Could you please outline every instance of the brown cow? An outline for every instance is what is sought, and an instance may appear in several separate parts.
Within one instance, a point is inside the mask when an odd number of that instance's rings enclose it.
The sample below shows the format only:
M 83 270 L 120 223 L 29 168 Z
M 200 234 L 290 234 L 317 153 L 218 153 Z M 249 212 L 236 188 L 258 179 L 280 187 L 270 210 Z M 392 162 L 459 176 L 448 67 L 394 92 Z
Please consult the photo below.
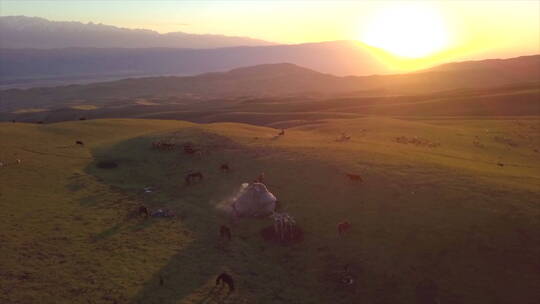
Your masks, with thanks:
M 343 221 L 339 223 L 338 224 L 337 226 L 338 232 L 340 236 L 349 231 L 351 227 L 351 224 L 347 221 Z

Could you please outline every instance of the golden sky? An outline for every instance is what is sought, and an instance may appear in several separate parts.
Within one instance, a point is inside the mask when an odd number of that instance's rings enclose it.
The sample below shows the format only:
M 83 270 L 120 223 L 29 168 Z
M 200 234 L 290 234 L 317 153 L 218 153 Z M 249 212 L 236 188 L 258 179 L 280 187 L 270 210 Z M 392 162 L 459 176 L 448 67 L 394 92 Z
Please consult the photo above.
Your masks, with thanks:
M 338 40 L 357 40 L 372 46 L 381 48 L 395 55 L 427 62 L 516 56 L 540 53 L 540 0 L 523 1 L 368 1 L 128 1 L 74 1 L 22 1 L 0 0 L 0 15 L 17 15 L 36 16 L 59 21 L 75 21 L 101 23 L 130 28 L 148 28 L 162 33 L 177 31 L 203 34 L 207 33 L 237 36 L 247 36 L 280 43 L 299 43 Z

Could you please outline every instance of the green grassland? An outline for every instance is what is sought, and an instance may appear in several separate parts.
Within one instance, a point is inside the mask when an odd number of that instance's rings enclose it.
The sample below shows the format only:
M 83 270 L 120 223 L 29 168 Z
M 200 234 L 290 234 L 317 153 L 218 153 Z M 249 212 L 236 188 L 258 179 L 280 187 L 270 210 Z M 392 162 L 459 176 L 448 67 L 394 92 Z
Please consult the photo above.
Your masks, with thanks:
M 180 121 L 135 119 L 105 119 L 44 124 L 0 123 L 0 160 L 8 164 L 0 169 L 0 251 L 0 303 L 416 303 L 415 290 L 420 281 L 430 280 L 436 283 L 441 303 L 540 303 L 540 142 L 540 117 L 418 117 L 396 118 L 368 116 L 362 117 L 298 121 L 296 116 L 275 126 L 291 126 L 281 138 L 273 128 L 236 123 L 198 124 Z M 234 222 L 217 207 L 241 185 L 265 172 L 267 186 L 280 200 L 283 209 L 293 215 L 304 232 L 304 241 L 286 246 L 264 241 L 259 231 L 272 223 L 266 219 L 244 219 Z M 162 152 L 151 149 L 151 141 L 166 140 L 180 144 L 190 141 L 204 150 L 201 159 L 176 151 Z M 141 204 L 154 208 L 171 208 L 179 215 L 175 219 L 153 218 L 147 220 L 129 215 Z M 216 275 L 225 270 L 234 276 L 238 290 L 231 294 L 213 287 Z M 205 176 L 204 182 L 188 187 L 183 182 L 188 170 L 200 170 Z M 226 244 L 219 242 L 218 229 L 222 223 L 232 227 L 233 240 Z M 340 284 L 342 268 L 348 263 L 356 280 L 350 287 Z M 341 238 L 337 235 L 336 224 L 345 219 L 351 221 L 352 231 Z M 103 160 L 118 163 L 115 169 L 100 169 L 96 165 Z M 349 182 L 344 173 L 361 174 L 364 182 Z M 421 139 L 421 144 L 396 142 L 400 136 Z M 350 142 L 335 141 L 343 131 L 352 136 Z M 222 174 L 217 167 L 227 161 L 232 172 Z M 151 194 L 142 191 L 147 185 L 156 188 Z M 85 147 L 75 146 L 76 140 L 84 141 Z

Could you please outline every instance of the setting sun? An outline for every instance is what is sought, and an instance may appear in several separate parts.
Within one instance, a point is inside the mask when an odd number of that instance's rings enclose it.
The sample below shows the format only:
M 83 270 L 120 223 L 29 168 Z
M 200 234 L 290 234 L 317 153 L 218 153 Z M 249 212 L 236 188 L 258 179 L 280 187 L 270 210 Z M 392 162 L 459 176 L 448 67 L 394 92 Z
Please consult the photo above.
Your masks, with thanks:
M 360 40 L 372 46 L 380 48 L 396 55 L 405 57 L 416 58 L 427 56 L 442 50 L 449 45 L 449 34 L 444 23 L 443 16 L 439 13 L 437 9 L 426 4 L 406 5 L 395 4 L 383 8 L 378 11 L 361 31 L 361 35 Z

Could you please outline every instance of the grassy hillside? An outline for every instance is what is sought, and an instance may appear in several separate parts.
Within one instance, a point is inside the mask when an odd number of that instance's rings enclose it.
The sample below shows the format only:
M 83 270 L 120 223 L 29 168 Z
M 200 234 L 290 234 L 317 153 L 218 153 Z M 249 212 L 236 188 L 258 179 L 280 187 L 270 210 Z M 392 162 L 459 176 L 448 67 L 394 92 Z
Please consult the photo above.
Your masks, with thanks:
M 171 98 L 176 105 L 217 99 L 256 98 L 279 98 L 295 96 L 299 99 L 312 95 L 325 97 L 354 92 L 359 92 L 363 95 L 376 96 L 414 95 L 461 89 L 474 89 L 504 86 L 527 83 L 538 89 L 540 78 L 540 55 L 535 55 L 499 60 L 447 64 L 434 69 L 413 73 L 390 75 L 357 76 L 340 77 L 322 73 L 295 65 L 286 63 L 264 64 L 234 69 L 227 72 L 213 73 L 182 77 L 155 77 L 124 79 L 117 81 L 43 88 L 0 90 L 0 112 L 12 112 L 25 108 L 39 108 L 56 109 L 81 104 L 85 104 L 114 106 L 127 100 L 132 103 L 137 99 L 155 99 L 161 104 L 170 104 Z M 318 59 L 328 57 L 323 55 L 317 57 L 319 62 L 332 66 L 334 62 Z M 53 64 L 47 59 L 45 65 L 48 70 Z M 250 65 L 244 57 L 241 65 Z M 88 65 L 96 67 L 95 59 Z M 219 55 L 219 61 L 223 62 L 223 57 Z M 348 56 L 339 56 L 348 60 Z M 180 63 L 192 63 L 188 60 Z M 152 67 L 156 63 L 150 60 Z M 14 69 L 21 69 L 19 64 Z M 107 64 L 107 70 L 112 68 Z
M 8 121 L 14 119 L 18 121 L 47 123 L 80 119 L 119 118 L 175 119 L 202 123 L 215 122 L 239 122 L 269 126 L 286 121 L 294 121 L 295 125 L 316 122 L 323 119 L 358 118 L 368 115 L 398 116 L 434 116 L 438 117 L 451 116 L 475 117 L 504 116 L 529 116 L 540 115 L 540 90 L 539 83 L 519 83 L 508 86 L 485 88 L 446 90 L 442 92 L 407 95 L 385 95 L 383 91 L 373 95 L 357 92 L 326 96 L 303 95 L 284 97 L 255 98 L 246 96 L 237 98 L 221 98 L 208 100 L 186 101 L 179 98 L 162 98 L 154 97 L 131 99 L 83 100 L 74 100 L 67 105 L 55 109 L 39 108 L 21 108 L 14 112 L 0 112 L 0 121 Z
M 436 285 L 441 303 L 538 303 L 540 239 L 540 121 L 538 117 L 437 118 L 412 117 L 407 120 L 379 117 L 345 119 L 321 119 L 286 130 L 284 137 L 276 138 L 277 129 L 232 123 L 200 124 L 161 120 L 90 120 L 39 125 L 15 123 L 0 123 L 0 161 L 9 164 L 0 169 L 0 206 L 5 218 L 0 223 L 0 303 L 415 303 L 417 287 L 427 280 Z M 265 171 L 267 185 L 305 232 L 303 242 L 288 246 L 266 242 L 259 231 L 272 223 L 264 219 L 231 221 L 216 207 L 242 184 Z M 200 159 L 178 152 L 159 152 L 151 149 L 151 142 L 161 138 L 181 144 L 190 141 L 205 151 Z M 178 215 L 177 219 L 144 219 L 128 216 L 141 203 L 153 208 L 172 208 Z M 230 295 L 213 287 L 215 276 L 225 269 L 236 279 L 237 291 Z M 187 188 L 182 180 L 189 170 L 200 170 L 206 175 L 203 182 Z M 218 242 L 218 226 L 224 223 L 232 227 L 233 240 L 225 245 Z M 339 283 L 344 265 L 349 264 L 356 283 L 350 286 Z M 336 224 L 345 219 L 351 222 L 352 230 L 342 238 L 337 235 Z M 364 183 L 349 182 L 344 173 L 361 174 Z M 117 169 L 101 169 L 96 166 L 101 161 L 116 162 Z M 217 167 L 227 161 L 233 170 L 227 174 L 220 173 Z M 342 131 L 353 137 L 349 142 L 336 141 Z M 149 185 L 156 189 L 149 194 L 142 190 Z M 84 141 L 85 147 L 75 146 L 76 139 Z

